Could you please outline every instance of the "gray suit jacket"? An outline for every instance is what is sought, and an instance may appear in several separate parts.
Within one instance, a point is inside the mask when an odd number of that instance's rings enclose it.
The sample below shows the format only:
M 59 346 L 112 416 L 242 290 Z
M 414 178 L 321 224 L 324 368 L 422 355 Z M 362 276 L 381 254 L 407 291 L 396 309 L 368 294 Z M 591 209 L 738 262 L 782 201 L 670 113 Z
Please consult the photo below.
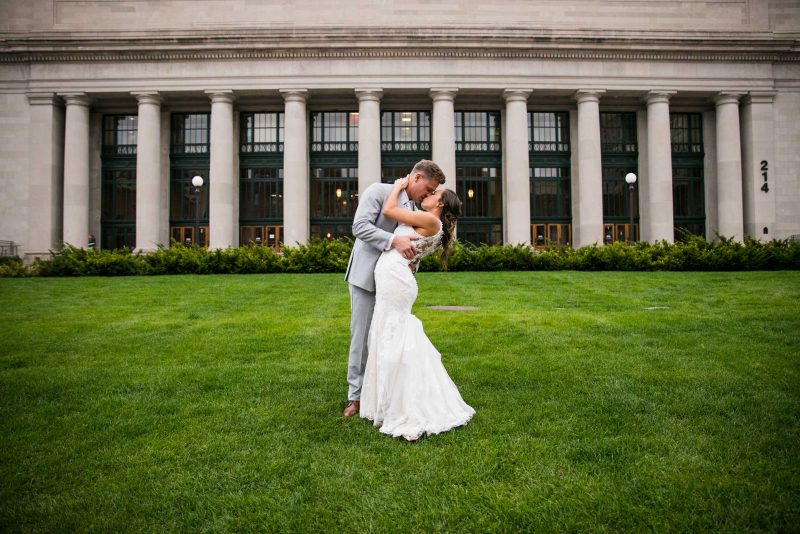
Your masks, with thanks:
M 375 292 L 374 272 L 375 266 L 381 254 L 387 245 L 394 230 L 397 226 L 397 222 L 384 216 L 382 210 L 385 201 L 393 189 L 393 184 L 376 183 L 369 186 L 359 198 L 359 204 L 354 217 L 352 232 L 356 239 L 352 251 L 345 276 L 347 282 L 368 291 Z

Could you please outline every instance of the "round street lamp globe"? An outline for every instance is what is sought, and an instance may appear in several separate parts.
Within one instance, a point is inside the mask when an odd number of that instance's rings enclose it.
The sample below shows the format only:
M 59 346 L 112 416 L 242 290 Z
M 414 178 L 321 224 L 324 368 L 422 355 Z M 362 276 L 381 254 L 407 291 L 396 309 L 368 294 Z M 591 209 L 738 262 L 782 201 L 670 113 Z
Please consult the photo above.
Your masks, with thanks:
M 637 181 L 637 176 L 633 173 L 628 173 L 625 177 L 625 181 L 629 184 L 633 184 Z
M 201 187 L 203 184 L 203 178 L 200 176 L 194 176 L 192 179 L 192 185 L 196 187 Z

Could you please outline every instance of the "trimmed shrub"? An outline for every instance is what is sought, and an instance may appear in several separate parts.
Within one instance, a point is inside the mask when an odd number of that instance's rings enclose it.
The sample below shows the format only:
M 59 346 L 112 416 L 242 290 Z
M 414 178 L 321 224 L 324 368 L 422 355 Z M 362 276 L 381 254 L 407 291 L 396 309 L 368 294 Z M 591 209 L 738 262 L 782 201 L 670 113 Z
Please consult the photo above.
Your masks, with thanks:
M 291 273 L 324 273 L 345 272 L 352 247 L 352 240 L 334 240 L 330 241 L 317 239 L 312 239 L 308 245 L 299 245 L 295 247 L 284 247 L 281 252 L 283 256 L 282 261 L 283 271 Z
M 719 271 L 800 269 L 800 243 L 788 240 L 758 241 L 747 238 L 743 243 L 722 237 L 711 243 L 700 237 L 685 235 L 680 242 L 638 243 L 632 246 L 622 243 L 589 246 L 578 249 L 560 246 L 537 250 L 521 245 L 487 245 L 475 246 L 454 242 L 447 267 L 448 271 L 517 271 L 540 270 L 627 271 L 665 270 L 672 271 Z M 209 250 L 198 247 L 186 247 L 176 243 L 147 254 L 132 253 L 124 249 L 108 251 L 86 250 L 65 246 L 49 260 L 37 259 L 32 267 L 23 266 L 19 258 L 4 260 L 0 264 L 0 276 L 108 276 L 158 274 L 270 273 L 332 273 L 345 271 L 352 248 L 352 240 L 324 240 L 314 239 L 309 244 L 283 248 L 280 252 L 261 246 Z M 446 270 L 440 263 L 440 252 L 423 258 L 419 271 L 429 272 Z
M 20 258 L 16 256 L 0 256 L 0 277 L 22 277 L 29 276 L 32 274 Z

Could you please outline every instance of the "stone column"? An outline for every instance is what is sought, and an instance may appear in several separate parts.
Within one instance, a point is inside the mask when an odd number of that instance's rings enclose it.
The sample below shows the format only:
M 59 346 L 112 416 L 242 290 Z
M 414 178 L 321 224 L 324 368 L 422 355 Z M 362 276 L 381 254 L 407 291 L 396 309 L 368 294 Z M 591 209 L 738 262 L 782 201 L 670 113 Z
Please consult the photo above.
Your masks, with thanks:
M 308 150 L 308 130 L 306 104 L 308 92 L 304 89 L 286 89 L 280 91 L 285 101 L 284 172 L 284 223 L 283 242 L 287 245 L 306 244 L 309 238 L 309 173 Z
M 578 197 L 574 205 L 578 209 L 573 215 L 573 243 L 576 248 L 597 243 L 603 244 L 602 170 L 599 107 L 599 99 L 605 90 L 578 90 L 575 95 L 578 105 L 578 152 L 577 187 L 573 187 L 573 193 Z
M 382 89 L 354 89 L 359 101 L 358 150 L 358 189 L 360 195 L 370 184 L 381 182 L 381 122 L 380 101 L 382 94 Z
M 751 92 L 743 100 L 741 120 L 744 220 L 744 235 L 761 240 L 770 240 L 775 238 L 776 215 L 775 186 L 776 167 L 774 134 L 773 103 L 776 92 L 772 91 Z
M 90 99 L 85 93 L 63 94 L 66 105 L 64 154 L 64 190 L 63 239 L 65 243 L 85 249 L 88 245 L 89 225 L 89 111 Z
M 206 92 L 211 100 L 210 153 L 210 164 L 208 181 L 209 193 L 209 249 L 217 249 L 238 246 L 238 223 L 234 219 L 234 204 L 237 200 L 234 195 L 233 154 L 233 107 L 234 95 L 232 90 L 211 90 Z
M 138 102 L 136 179 L 136 249 L 143 252 L 155 251 L 159 243 L 167 245 L 160 239 L 163 233 L 160 227 L 161 191 L 161 103 L 163 99 L 157 92 L 132 92 Z
M 61 99 L 52 93 L 31 93 L 27 95 L 30 108 L 30 130 L 29 145 L 31 149 L 29 157 L 28 200 L 28 231 L 24 257 L 27 262 L 36 257 L 45 257 L 49 255 L 49 251 L 57 249 L 62 238 L 64 138 L 64 116 Z
M 531 227 L 530 214 L 529 144 L 528 146 L 527 100 L 532 90 L 505 90 L 503 96 L 506 102 L 506 134 L 503 146 L 506 164 L 503 195 L 506 207 L 505 211 L 506 243 L 511 244 L 530 244 Z
M 674 242 L 674 226 L 671 140 L 669 110 L 669 100 L 676 91 L 651 91 L 646 95 L 647 111 L 647 144 L 648 156 L 647 173 L 648 185 L 646 189 L 647 195 L 644 208 L 648 213 L 647 219 L 649 222 L 645 240 L 652 242 L 663 241 Z
M 455 131 L 454 118 L 454 99 L 458 89 L 454 88 L 432 88 L 429 93 L 433 101 L 432 122 L 432 160 L 439 165 L 446 177 L 445 187 L 456 191 Z
M 719 235 L 741 241 L 743 237 L 743 208 L 741 148 L 739 116 L 739 99 L 742 93 L 721 92 L 715 97 L 717 119 L 716 124 L 718 220 Z

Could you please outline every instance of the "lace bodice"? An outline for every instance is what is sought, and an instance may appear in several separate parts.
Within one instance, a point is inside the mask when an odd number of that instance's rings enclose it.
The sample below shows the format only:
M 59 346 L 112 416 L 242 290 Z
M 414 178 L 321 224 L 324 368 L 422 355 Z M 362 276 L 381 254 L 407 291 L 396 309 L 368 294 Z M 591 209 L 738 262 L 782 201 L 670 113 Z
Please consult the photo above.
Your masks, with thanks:
M 440 228 L 438 232 L 431 236 L 423 236 L 417 232 L 410 226 L 402 224 L 395 229 L 395 234 L 400 235 L 415 235 L 421 238 L 413 242 L 417 252 L 413 258 L 406 261 L 410 264 L 416 263 L 422 258 L 434 252 L 440 246 L 443 235 L 443 229 L 440 221 Z

